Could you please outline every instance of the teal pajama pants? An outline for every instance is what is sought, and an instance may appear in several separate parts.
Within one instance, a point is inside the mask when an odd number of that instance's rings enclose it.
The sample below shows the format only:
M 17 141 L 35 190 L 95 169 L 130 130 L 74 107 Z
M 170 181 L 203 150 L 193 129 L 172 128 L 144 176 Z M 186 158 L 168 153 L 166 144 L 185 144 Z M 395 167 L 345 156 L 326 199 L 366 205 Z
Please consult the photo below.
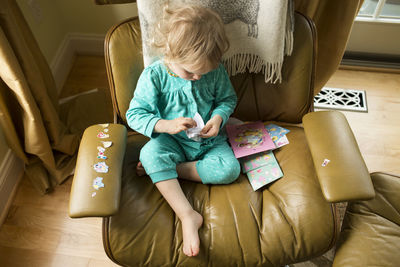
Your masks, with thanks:
M 240 173 L 240 165 L 238 161 L 235 157 L 232 150 L 226 141 L 211 145 L 204 144 L 198 149 L 192 147 L 181 143 L 176 140 L 171 136 L 167 134 L 161 134 L 150 140 L 142 149 L 140 153 L 140 160 L 146 172 L 150 177 L 154 183 L 166 180 L 173 179 L 178 177 L 176 169 L 176 165 L 183 162 L 193 161 L 197 160 L 196 169 L 201 179 L 204 184 L 226 184 L 231 183 L 237 179 Z

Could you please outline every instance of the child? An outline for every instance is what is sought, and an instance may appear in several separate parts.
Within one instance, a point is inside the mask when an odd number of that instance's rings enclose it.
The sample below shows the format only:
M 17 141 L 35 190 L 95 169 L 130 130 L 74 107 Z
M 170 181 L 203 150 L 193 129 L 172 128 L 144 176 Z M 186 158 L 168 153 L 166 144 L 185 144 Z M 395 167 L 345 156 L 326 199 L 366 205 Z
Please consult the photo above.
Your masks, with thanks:
M 196 256 L 199 252 L 200 243 L 198 231 L 203 221 L 202 216 L 194 210 L 185 196 L 176 178 L 181 178 L 206 184 L 227 184 L 236 180 L 240 172 L 240 166 L 227 142 L 225 135 L 218 133 L 236 107 L 237 98 L 228 76 L 220 61 L 223 53 L 228 49 L 229 45 L 220 17 L 210 9 L 194 6 L 186 6 L 169 11 L 161 24 L 159 46 L 163 51 L 164 57 L 145 68 L 138 81 L 134 95 L 126 114 L 127 122 L 131 128 L 151 138 L 151 140 L 141 149 L 138 170 L 143 166 L 145 171 L 182 222 L 183 240 L 183 252 L 188 256 Z M 197 125 L 193 118 L 197 111 L 206 124 L 202 130 L 200 142 L 189 139 L 185 131 Z

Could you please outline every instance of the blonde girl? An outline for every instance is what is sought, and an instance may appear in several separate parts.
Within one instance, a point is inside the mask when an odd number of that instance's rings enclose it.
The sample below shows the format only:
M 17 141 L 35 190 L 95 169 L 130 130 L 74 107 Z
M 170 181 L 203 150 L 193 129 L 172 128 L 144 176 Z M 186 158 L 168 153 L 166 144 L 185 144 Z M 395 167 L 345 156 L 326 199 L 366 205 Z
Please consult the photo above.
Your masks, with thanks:
M 220 62 L 223 54 L 229 46 L 221 18 L 210 9 L 196 6 L 185 6 L 172 10 L 168 10 L 158 30 L 160 34 L 156 39 L 155 45 L 163 50 L 163 58 L 146 67 L 140 77 L 126 116 L 129 126 L 133 129 L 151 138 L 140 152 L 140 161 L 137 167 L 138 174 L 147 174 L 181 221 L 183 234 L 183 252 L 188 256 L 197 256 L 200 250 L 200 242 L 198 231 L 203 222 L 203 218 L 190 204 L 183 192 L 177 178 L 208 184 L 228 184 L 236 180 L 240 171 L 240 166 L 227 142 L 226 136 L 220 132 L 236 106 L 237 98 L 224 67 Z M 188 137 L 185 131 L 197 125 L 193 118 L 197 112 L 205 123 L 199 142 Z

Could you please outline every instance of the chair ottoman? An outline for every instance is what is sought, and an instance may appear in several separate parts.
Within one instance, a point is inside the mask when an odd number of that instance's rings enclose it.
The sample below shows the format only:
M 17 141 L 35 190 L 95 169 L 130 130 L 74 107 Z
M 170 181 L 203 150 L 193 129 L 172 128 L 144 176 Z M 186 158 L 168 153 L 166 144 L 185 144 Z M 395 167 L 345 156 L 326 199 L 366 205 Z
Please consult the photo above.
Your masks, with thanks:
M 377 172 L 371 175 L 376 194 L 374 199 L 366 201 L 356 201 L 349 204 L 344 218 L 342 230 L 339 239 L 333 265 L 338 267 L 341 266 L 361 267 L 370 266 L 400 266 L 400 176 Z

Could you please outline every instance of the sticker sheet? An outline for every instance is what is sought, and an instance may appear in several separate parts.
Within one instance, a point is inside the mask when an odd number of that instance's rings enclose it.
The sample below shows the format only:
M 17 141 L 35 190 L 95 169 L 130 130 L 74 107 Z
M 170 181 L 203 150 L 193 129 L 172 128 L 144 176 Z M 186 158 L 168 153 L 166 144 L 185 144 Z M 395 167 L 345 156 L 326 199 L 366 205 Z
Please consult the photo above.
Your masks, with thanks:
M 253 155 L 248 156 L 241 159 L 241 163 L 243 172 L 247 174 L 250 183 L 254 191 L 282 177 L 283 173 L 272 151 L 266 151 L 268 152 L 263 152 Z
M 277 139 L 278 139 L 284 136 L 291 131 L 289 130 L 274 124 L 270 124 L 265 126 L 267 130 L 271 137 L 275 137 Z M 272 139 L 274 140 L 274 138 Z
M 282 177 L 283 173 L 277 162 L 273 164 L 268 164 L 261 167 L 257 169 L 252 170 L 247 173 L 248 178 L 252 187 L 254 191 Z
M 243 172 L 246 173 L 252 170 L 256 169 L 260 167 L 268 164 L 274 162 L 274 155 L 272 151 L 266 151 L 268 152 L 263 152 L 245 157 L 241 159 L 241 163 Z
M 269 150 L 275 149 L 276 147 L 262 122 L 256 122 L 254 123 L 245 124 L 237 125 L 226 125 L 226 129 L 230 143 L 236 158 L 240 158 L 246 156 Z

